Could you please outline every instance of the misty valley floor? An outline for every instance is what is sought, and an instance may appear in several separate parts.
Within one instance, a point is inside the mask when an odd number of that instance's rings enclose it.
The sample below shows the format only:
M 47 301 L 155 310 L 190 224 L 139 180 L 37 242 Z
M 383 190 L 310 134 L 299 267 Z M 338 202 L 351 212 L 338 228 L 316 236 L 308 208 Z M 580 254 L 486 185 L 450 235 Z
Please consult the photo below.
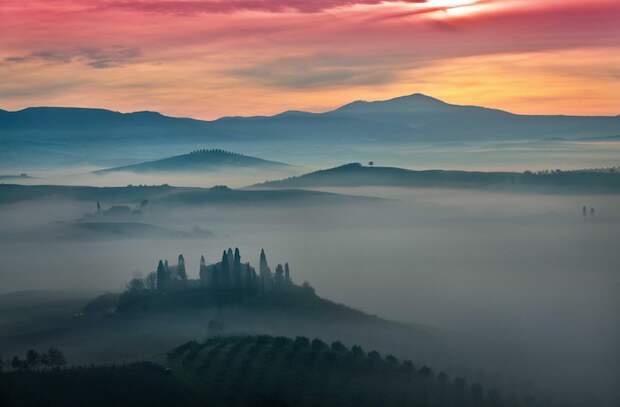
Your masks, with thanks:
M 301 334 L 365 346 L 471 378 L 480 368 L 488 381 L 523 380 L 554 394 L 587 389 L 603 396 L 612 392 L 616 369 L 610 361 L 615 349 L 619 259 L 615 242 L 619 240 L 620 202 L 618 196 L 550 195 L 427 189 L 351 188 L 328 190 L 355 196 L 377 196 L 391 200 L 386 203 L 330 203 L 300 206 L 292 202 L 284 206 L 177 207 L 167 212 L 156 212 L 144 221 L 165 228 L 191 230 L 195 225 L 214 233 L 207 238 L 145 237 L 94 238 L 84 241 L 72 239 L 11 239 L 12 234 L 38 229 L 55 221 L 73 221 L 94 210 L 92 201 L 49 199 L 2 205 L 0 212 L 3 239 L 0 254 L 5 265 L 0 271 L 4 292 L 34 288 L 69 292 L 65 298 L 0 302 L 1 344 L 17 352 L 20 339 L 27 338 L 28 347 L 49 343 L 50 331 L 75 324 L 73 314 L 96 293 L 79 294 L 85 291 L 120 291 L 134 272 L 147 273 L 155 269 L 157 259 L 185 254 L 189 274 L 196 275 L 200 254 L 215 260 L 222 247 L 239 246 L 251 262 L 256 264 L 261 246 L 267 248 L 274 261 L 289 261 L 298 281 L 308 280 L 323 297 L 390 319 L 424 325 L 436 336 L 442 352 L 426 351 L 398 335 L 389 342 L 361 328 L 346 336 L 346 326 L 295 325 L 289 320 L 254 316 L 233 311 L 225 314 L 232 331 L 293 336 Z M 148 331 L 155 326 L 166 326 L 174 318 L 190 327 L 185 338 L 161 336 L 148 353 L 153 357 L 185 340 L 204 337 L 207 333 L 204 322 L 215 315 L 210 310 L 196 322 L 190 314 L 110 326 L 110 342 L 95 342 L 96 335 L 62 339 L 69 357 L 81 363 L 116 360 L 135 360 L 131 352 L 122 352 L 124 332 L 134 332 L 134 342 L 153 343 Z M 596 216 L 583 219 L 581 205 L 596 207 Z

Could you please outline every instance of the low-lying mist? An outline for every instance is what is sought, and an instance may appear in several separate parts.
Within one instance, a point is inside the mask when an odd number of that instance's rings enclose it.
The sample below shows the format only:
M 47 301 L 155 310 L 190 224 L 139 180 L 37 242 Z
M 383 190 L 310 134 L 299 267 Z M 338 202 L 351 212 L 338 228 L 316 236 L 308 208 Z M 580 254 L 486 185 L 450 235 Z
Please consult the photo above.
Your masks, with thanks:
M 464 365 L 519 378 L 556 392 L 588 394 L 611 401 L 618 377 L 617 354 L 620 271 L 620 196 L 570 196 L 427 189 L 354 188 L 332 192 L 385 197 L 393 201 L 362 205 L 332 205 L 264 207 L 240 206 L 154 208 L 144 222 L 176 228 L 202 227 L 215 233 L 208 239 L 135 239 L 72 241 L 36 239 L 31 241 L 9 238 L 23 229 L 34 230 L 55 221 L 75 221 L 94 208 L 95 203 L 52 200 L 0 206 L 0 233 L 5 236 L 0 247 L 2 292 L 26 289 L 121 291 L 131 276 L 153 272 L 159 259 L 167 258 L 174 264 L 179 253 L 184 253 L 189 276 L 196 277 L 200 255 L 205 254 L 208 262 L 217 262 L 224 248 L 240 247 L 242 259 L 257 265 L 260 249 L 265 248 L 270 263 L 289 262 L 294 281 L 310 281 L 319 295 L 389 319 L 426 324 L 445 338 L 453 353 L 463 355 L 462 360 L 442 360 L 440 368 L 459 370 Z M 582 216 L 582 205 L 596 209 L 594 215 Z
M 196 174 L 195 172 L 178 172 L 168 173 L 164 172 L 142 173 L 126 172 L 92 173 L 100 167 L 84 166 L 59 169 L 40 169 L 28 174 L 33 178 L 19 178 L 3 182 L 10 183 L 18 183 L 24 185 L 63 185 L 111 187 L 133 185 L 159 185 L 164 184 L 206 188 L 218 185 L 226 185 L 233 188 L 238 188 L 263 182 L 274 179 L 278 179 L 301 174 L 308 171 L 307 167 L 297 166 L 284 170 L 274 170 L 255 168 L 229 168 L 213 169 Z

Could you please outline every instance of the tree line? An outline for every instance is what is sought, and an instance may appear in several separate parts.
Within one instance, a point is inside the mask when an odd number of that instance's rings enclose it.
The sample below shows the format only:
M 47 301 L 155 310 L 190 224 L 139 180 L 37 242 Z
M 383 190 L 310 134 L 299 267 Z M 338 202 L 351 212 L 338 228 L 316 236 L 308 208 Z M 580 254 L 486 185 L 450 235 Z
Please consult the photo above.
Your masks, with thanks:
M 50 347 L 48 350 L 40 353 L 33 349 L 28 350 L 22 358 L 16 355 L 6 360 L 0 357 L 0 373 L 6 369 L 11 369 L 17 371 L 34 371 L 42 369 L 58 369 L 66 366 L 67 362 L 66 358 L 62 351 L 54 347 Z
M 169 353 L 169 363 L 174 372 L 191 380 L 199 394 L 207 395 L 212 405 L 248 405 L 258 401 L 266 403 L 301 406 L 329 405 L 338 406 L 380 406 L 459 407 L 518 407 L 553 406 L 550 402 L 540 403 L 531 398 L 511 394 L 507 395 L 493 389 L 487 390 L 479 383 L 469 383 L 463 378 L 451 378 L 443 372 L 436 372 L 427 366 L 416 366 L 410 361 L 400 361 L 392 355 L 382 356 L 378 351 L 366 351 L 360 346 L 347 347 L 338 341 L 328 344 L 319 339 L 275 337 L 262 336 L 214 337 L 202 343 L 188 342 Z

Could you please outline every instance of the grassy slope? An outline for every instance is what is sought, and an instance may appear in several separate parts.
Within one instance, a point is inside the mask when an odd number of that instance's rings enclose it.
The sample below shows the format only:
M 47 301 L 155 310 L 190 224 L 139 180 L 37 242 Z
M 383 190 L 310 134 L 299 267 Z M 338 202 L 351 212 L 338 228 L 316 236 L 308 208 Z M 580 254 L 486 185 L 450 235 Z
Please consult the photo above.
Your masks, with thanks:
M 498 188 L 518 190 L 539 190 L 577 192 L 620 192 L 620 173 L 588 172 L 564 172 L 545 174 L 528 174 L 513 172 L 485 172 L 434 170 L 417 171 L 392 167 L 375 167 L 365 166 L 356 163 L 318 171 L 295 177 L 262 183 L 255 186 L 262 188 L 289 188 L 334 187 L 384 186 L 393 187 L 435 187 L 458 188 Z

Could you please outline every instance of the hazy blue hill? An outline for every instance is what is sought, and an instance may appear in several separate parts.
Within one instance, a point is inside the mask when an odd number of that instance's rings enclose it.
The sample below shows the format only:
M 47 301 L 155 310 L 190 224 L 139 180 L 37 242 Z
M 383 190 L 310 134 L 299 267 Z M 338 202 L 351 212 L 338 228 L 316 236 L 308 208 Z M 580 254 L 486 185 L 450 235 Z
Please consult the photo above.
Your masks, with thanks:
M 101 147 L 115 148 L 143 148 L 146 141 L 151 147 L 180 143 L 197 144 L 214 143 L 273 142 L 277 141 L 323 143 L 404 143 L 422 141 L 436 141 L 491 140 L 596 137 L 617 136 L 620 132 L 620 116 L 593 117 L 520 115 L 483 107 L 454 105 L 420 94 L 414 94 L 388 100 L 371 102 L 357 101 L 325 113 L 313 113 L 289 111 L 273 116 L 243 117 L 226 117 L 212 121 L 206 121 L 169 117 L 153 112 L 121 113 L 100 109 L 41 107 L 12 112 L 1 111 L 0 116 L 1 148 L 0 159 L 18 160 L 38 154 L 37 158 L 52 159 L 44 154 L 46 148 L 67 160 L 87 157 L 93 162 L 107 151 Z M 80 148 L 81 155 L 73 156 L 68 152 Z
M 392 99 L 381 101 L 368 101 L 358 100 L 340 107 L 331 112 L 331 114 L 398 114 L 407 113 L 449 111 L 457 107 L 444 102 L 438 99 L 418 93 L 412 95 L 397 97 Z
M 283 170 L 290 166 L 284 163 L 271 161 L 221 150 L 197 150 L 190 153 L 137 164 L 95 171 L 95 173 L 124 172 L 146 173 L 147 172 L 196 172 L 223 169 L 254 169 Z
M 231 189 L 225 186 L 219 186 L 211 188 L 201 188 L 162 186 L 93 187 L 83 186 L 71 186 L 37 185 L 33 186 L 9 184 L 0 184 L 0 204 L 4 204 L 47 199 L 63 199 L 81 201 L 101 202 L 106 204 L 127 203 L 139 204 L 142 200 L 149 200 L 153 205 L 247 205 L 252 206 L 257 204 L 270 205 L 298 205 L 360 203 L 379 202 L 379 199 L 313 191 L 295 190 L 245 190 Z
M 225 187 L 216 187 L 208 189 L 195 189 L 166 196 L 161 202 L 172 204 L 201 205 L 209 204 L 214 205 L 286 205 L 290 204 L 295 205 L 302 205 L 360 203 L 380 202 L 380 199 L 323 192 L 290 189 L 282 190 L 235 190 Z
M 254 134 L 258 137 L 286 139 L 294 138 L 338 142 L 396 142 L 519 139 L 535 139 L 557 136 L 570 138 L 584 136 L 601 136 L 616 135 L 620 130 L 620 117 L 533 116 L 529 115 L 518 115 L 495 109 L 473 106 L 453 105 L 422 94 L 414 94 L 381 101 L 357 101 L 325 113 L 286 112 L 272 117 L 225 118 L 212 122 L 220 131 L 231 130 L 239 136 Z
M 201 122 L 189 119 L 167 117 L 156 112 L 145 111 L 141 112 L 125 113 L 116 112 L 104 109 L 88 108 L 53 107 L 30 107 L 22 110 L 0 114 L 0 128 L 8 130 L 15 129 L 72 130 L 84 131 L 86 125 L 92 128 L 103 127 L 152 127 L 171 124 L 184 125 L 198 124 Z
M 139 202 L 143 199 L 155 199 L 166 195 L 173 192 L 183 190 L 183 188 L 178 188 L 167 186 L 125 187 L 101 187 L 79 186 L 37 185 L 32 186 L 12 184 L 0 184 L 0 204 L 14 203 L 26 201 L 46 199 L 65 199 L 81 201 L 100 201 L 110 203 L 116 203 Z
M 393 167 L 365 166 L 358 163 L 352 163 L 341 166 L 281 180 L 267 182 L 254 186 L 261 188 L 292 188 L 337 187 L 381 186 L 400 187 L 437 187 L 460 188 L 495 188 L 521 190 L 525 189 L 576 192 L 599 192 L 620 193 L 620 173 L 616 172 L 584 171 L 573 171 L 542 173 L 488 172 L 457 171 L 447 170 L 427 170 L 419 171 Z

